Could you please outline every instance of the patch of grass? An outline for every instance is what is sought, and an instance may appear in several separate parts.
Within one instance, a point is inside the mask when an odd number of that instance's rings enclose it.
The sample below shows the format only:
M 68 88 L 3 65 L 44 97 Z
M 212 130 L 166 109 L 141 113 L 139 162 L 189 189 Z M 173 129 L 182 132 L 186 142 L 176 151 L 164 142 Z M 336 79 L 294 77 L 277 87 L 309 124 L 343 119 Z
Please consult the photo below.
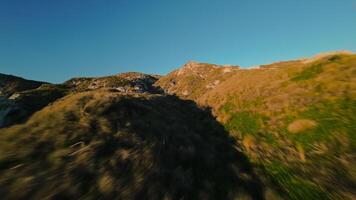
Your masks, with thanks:
M 319 74 L 323 72 L 323 65 L 321 64 L 315 64 L 299 73 L 292 78 L 291 80 L 294 81 L 299 81 L 308 80 L 314 78 Z
M 346 133 L 350 139 L 352 147 L 356 147 L 356 138 L 355 134 L 356 128 L 356 118 L 355 114 L 356 110 L 356 101 L 351 99 L 346 98 L 333 102 L 324 102 L 313 106 L 304 112 L 300 114 L 303 117 L 309 118 L 315 120 L 318 124 L 316 128 L 311 130 L 308 130 L 301 134 L 293 135 L 289 135 L 296 141 L 302 144 L 306 147 L 310 147 L 315 141 L 323 141 L 331 139 L 334 133 Z
M 294 176 L 292 171 L 286 166 L 278 162 L 272 162 L 274 163 L 264 165 L 267 175 L 275 181 L 277 185 L 281 186 L 282 190 L 284 191 L 288 199 L 295 200 L 301 200 L 299 199 L 308 200 L 322 199 L 326 200 L 330 198 L 323 190 L 313 183 L 298 177 Z
M 240 109 L 253 109 L 261 107 L 263 105 L 263 101 L 262 98 L 257 97 L 255 100 L 251 101 L 247 101 L 242 104 L 241 103 Z
M 238 113 L 233 113 L 229 121 L 227 122 L 226 127 L 229 131 L 236 130 L 234 131 L 238 131 L 243 135 L 251 134 L 253 135 L 257 133 L 260 128 L 260 124 L 258 122 L 258 118 L 260 117 L 255 114 L 250 112 L 236 112 Z
M 220 109 L 221 113 L 222 112 L 228 113 L 231 112 L 235 109 L 235 105 L 231 103 L 227 103 L 223 105 Z
M 274 135 L 270 133 L 266 133 L 268 134 L 265 134 L 265 140 L 266 142 L 274 147 L 277 147 L 278 145 L 278 143 Z

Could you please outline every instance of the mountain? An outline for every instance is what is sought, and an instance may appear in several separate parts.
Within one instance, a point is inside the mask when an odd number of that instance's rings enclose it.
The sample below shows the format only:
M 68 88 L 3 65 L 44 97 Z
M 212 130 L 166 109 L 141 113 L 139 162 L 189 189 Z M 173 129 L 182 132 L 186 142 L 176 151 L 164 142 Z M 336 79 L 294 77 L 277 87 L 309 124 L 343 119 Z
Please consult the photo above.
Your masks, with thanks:
M 307 199 L 356 199 L 356 164 L 354 160 L 356 155 L 356 55 L 349 52 L 333 52 L 296 60 L 279 62 L 252 68 L 241 68 L 237 66 L 202 63 L 191 61 L 165 76 L 150 75 L 133 72 L 101 77 L 73 78 L 61 84 L 42 83 L 37 87 L 17 86 L 25 89 L 13 89 L 0 97 L 0 142 L 0 194 L 3 199 L 268 199 Z M 7 88 L 15 83 L 7 82 Z
M 64 90 L 61 96 L 28 118 L 25 122 L 0 130 L 0 193 L 3 199 L 182 199 L 231 199 L 239 197 L 262 199 L 264 195 L 262 181 L 257 176 L 247 158 L 236 147 L 235 142 L 215 119 L 208 110 L 200 108 L 192 101 L 182 100 L 174 96 L 165 94 L 152 85 L 156 80 L 153 76 L 136 73 L 126 73 L 107 77 L 95 78 L 76 78 L 59 85 L 49 85 L 37 89 L 19 93 L 19 99 L 24 95 L 44 94 L 34 97 L 40 99 L 58 90 Z
M 228 74 L 224 73 L 225 67 L 215 68 L 215 74 L 203 72 L 207 79 L 196 76 L 197 72 L 185 70 L 186 65 L 160 79 L 156 84 L 171 94 L 175 94 L 181 98 L 193 100 L 201 106 L 211 107 L 215 116 L 238 142 L 252 163 L 264 169 L 266 174 L 279 186 L 287 199 L 355 199 L 356 179 L 356 165 L 354 161 L 356 149 L 356 55 L 348 52 L 338 52 L 319 55 L 312 58 L 270 64 L 248 69 L 234 69 Z M 205 71 L 210 71 L 211 67 L 205 64 L 195 63 L 189 68 L 203 67 Z M 182 69 L 187 72 L 185 76 L 178 73 Z

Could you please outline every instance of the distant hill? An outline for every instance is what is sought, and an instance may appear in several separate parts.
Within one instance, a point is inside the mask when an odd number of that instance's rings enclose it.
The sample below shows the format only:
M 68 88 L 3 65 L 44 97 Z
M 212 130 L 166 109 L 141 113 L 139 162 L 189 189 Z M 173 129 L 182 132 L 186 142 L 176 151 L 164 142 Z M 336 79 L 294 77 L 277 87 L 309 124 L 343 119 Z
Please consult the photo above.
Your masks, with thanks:
M 18 77 L 10 75 L 2 74 L 0 72 L 0 96 L 4 96 L 8 97 L 12 95 L 13 93 L 31 89 L 37 88 L 43 84 L 45 84 L 45 82 L 43 82 L 28 80 Z
M 67 81 L 62 84 L 47 84 L 41 83 L 41 86 L 36 88 L 27 88 L 27 90 L 17 90 L 13 89 L 11 95 L 7 99 L 6 96 L 0 97 L 0 127 L 7 126 L 23 122 L 32 114 L 58 99 L 70 94 L 93 90 L 102 89 L 119 92 L 130 93 L 134 92 L 141 93 L 145 92 L 160 93 L 160 90 L 152 85 L 157 79 L 156 77 L 139 73 L 124 73 L 116 75 L 104 77 L 88 78 L 74 78 Z M 8 79 L 6 87 L 12 85 L 18 84 L 17 88 L 25 88 L 29 82 L 24 81 L 24 86 L 21 85 L 23 79 L 19 78 L 14 79 Z M 11 84 L 11 80 L 14 80 L 15 84 Z
M 191 61 L 165 76 L 150 75 L 134 72 L 102 77 L 73 78 L 61 84 L 53 84 L 28 81 L 17 77 L 1 76 L 0 117 L 0 158 L 0 194 L 3 199 L 229 199 L 265 199 L 269 200 L 288 199 L 295 200 L 336 199 L 356 199 L 356 192 L 356 55 L 349 52 L 333 52 L 297 60 L 283 61 L 251 68 L 203 63 Z

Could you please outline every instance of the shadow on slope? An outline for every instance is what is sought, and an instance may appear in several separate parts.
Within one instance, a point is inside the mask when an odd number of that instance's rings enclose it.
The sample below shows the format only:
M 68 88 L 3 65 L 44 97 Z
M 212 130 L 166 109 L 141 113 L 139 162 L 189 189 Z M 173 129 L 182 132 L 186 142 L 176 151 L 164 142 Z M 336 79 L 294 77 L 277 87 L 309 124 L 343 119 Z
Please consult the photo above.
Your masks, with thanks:
M 233 199 L 237 198 L 256 199 L 264 199 L 263 188 L 246 157 L 237 149 L 234 140 L 228 136 L 224 129 L 207 110 L 201 110 L 193 101 L 184 101 L 172 96 L 140 94 L 126 95 L 101 91 L 92 91 L 67 96 L 35 114 L 25 124 L 1 130 L 0 139 L 0 195 L 5 199 L 148 199 Z

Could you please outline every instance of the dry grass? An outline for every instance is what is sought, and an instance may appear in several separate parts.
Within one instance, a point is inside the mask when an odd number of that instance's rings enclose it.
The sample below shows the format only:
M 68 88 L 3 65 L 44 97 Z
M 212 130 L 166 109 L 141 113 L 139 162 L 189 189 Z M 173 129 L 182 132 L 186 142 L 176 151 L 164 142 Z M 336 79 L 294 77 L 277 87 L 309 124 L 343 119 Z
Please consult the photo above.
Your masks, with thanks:
M 242 196 L 255 199 L 263 199 L 263 186 L 245 156 L 236 149 L 236 144 L 208 111 L 198 108 L 194 102 L 181 100 L 173 96 L 146 94 L 125 94 L 103 90 L 96 90 L 68 95 L 34 114 L 26 123 L 1 130 L 0 139 L 0 194 L 3 199 L 78 199 L 83 198 L 96 199 L 232 199 L 237 196 Z

